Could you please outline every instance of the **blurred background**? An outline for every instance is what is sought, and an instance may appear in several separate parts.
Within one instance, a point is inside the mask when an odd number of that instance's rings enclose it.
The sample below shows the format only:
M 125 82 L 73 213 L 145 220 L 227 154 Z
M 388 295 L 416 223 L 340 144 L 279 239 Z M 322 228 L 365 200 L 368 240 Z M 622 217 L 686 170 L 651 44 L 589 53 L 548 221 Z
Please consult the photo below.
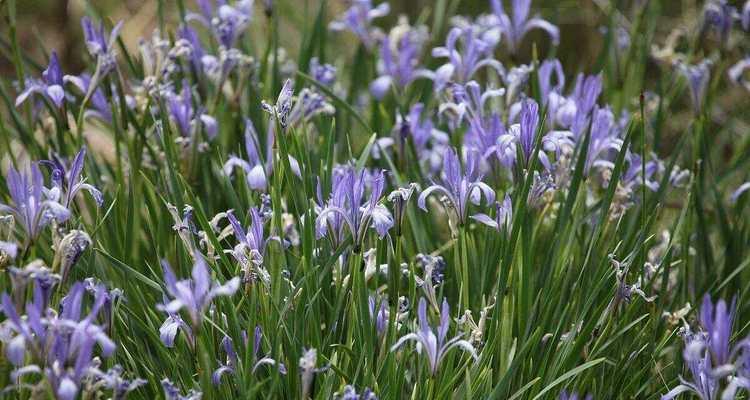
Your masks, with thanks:
M 705 1 L 701 0 L 532 0 L 532 11 L 558 25 L 561 32 L 561 42 L 554 55 L 563 63 L 570 87 L 574 73 L 605 71 L 605 93 L 621 98 L 614 101 L 618 108 L 636 110 L 638 95 L 632 91 L 617 91 L 631 82 L 641 88 L 626 71 L 629 57 L 637 53 L 628 53 L 631 44 L 650 57 L 646 57 L 643 71 L 637 70 L 636 82 L 642 81 L 645 93 L 662 93 L 664 81 L 670 87 L 683 81 L 674 70 L 674 55 L 697 43 L 702 46 L 685 61 L 694 62 L 720 51 L 723 59 L 740 59 L 747 44 L 722 47 L 718 39 L 700 32 Z M 18 19 L 18 38 L 25 61 L 35 61 L 42 70 L 50 50 L 57 49 L 65 74 L 78 74 L 86 68 L 87 59 L 79 20 L 83 15 L 104 18 L 110 26 L 121 20 L 125 22 L 120 36 L 131 54 L 138 54 L 138 41 L 149 36 L 154 29 L 163 25 L 172 38 L 179 21 L 178 0 L 15 0 Z M 279 16 L 281 46 L 287 49 L 287 54 L 297 55 L 304 33 L 309 31 L 323 0 L 256 0 L 254 22 L 245 38 L 249 47 L 262 48 L 267 42 L 271 19 L 267 18 L 267 5 L 272 4 L 273 13 Z M 718 129 L 730 129 L 729 140 L 717 145 L 727 158 L 732 158 L 733 138 L 750 129 L 750 125 L 742 110 L 750 106 L 746 90 L 738 85 L 728 85 L 724 76 L 713 76 L 714 83 L 727 87 L 719 98 L 714 99 L 715 112 L 712 118 Z M 432 24 L 432 10 L 438 0 L 391 0 L 391 13 L 374 23 L 382 28 L 393 27 L 400 15 L 406 15 L 411 23 Z M 689 117 L 690 103 L 687 95 L 677 97 L 664 124 L 663 146 L 656 146 L 661 155 L 668 154 L 674 141 L 688 128 Z M 357 47 L 355 35 L 331 33 L 326 47 L 338 51 L 331 61 L 342 71 L 347 70 Z M 541 58 L 549 54 L 549 40 L 539 30 L 531 32 L 517 56 L 513 60 L 500 59 L 514 64 L 530 62 L 534 45 Z M 0 21 L 0 78 L 7 83 L 15 80 L 11 50 L 8 42 L 7 21 Z M 473 16 L 490 11 L 489 0 L 448 0 L 450 14 Z M 622 41 L 622 54 L 603 54 L 604 43 L 608 27 L 618 27 L 617 40 Z M 332 21 L 348 7 L 350 0 L 325 0 L 327 22 Z M 644 23 L 636 25 L 637 10 L 647 5 L 657 12 Z M 678 31 L 688 32 L 668 47 L 668 37 Z M 186 10 L 198 10 L 193 0 L 183 0 Z M 744 0 L 729 0 L 730 4 L 740 9 Z M 653 56 L 660 51 L 665 53 L 662 59 Z M 443 43 L 428 43 L 428 49 Z M 503 0 L 505 7 L 510 7 L 510 0 Z M 0 0 L 3 9 L 9 0 Z M 8 18 L 4 11 L 1 18 Z
M 178 14 L 175 0 L 41 0 L 16 0 L 19 23 L 18 38 L 26 54 L 40 62 L 51 49 L 57 49 L 66 70 L 75 73 L 85 68 L 82 55 L 84 50 L 79 20 L 84 14 L 105 16 L 112 21 L 125 20 L 125 25 L 122 34 L 125 44 L 132 49 L 136 48 L 139 38 L 149 35 L 159 24 L 161 2 L 164 19 L 174 28 Z M 585 70 L 592 65 L 600 50 L 603 36 L 600 27 L 606 23 L 607 16 L 604 11 L 612 6 L 620 7 L 607 0 L 533 0 L 533 9 L 560 26 L 562 39 L 559 53 L 576 53 L 577 57 L 562 57 L 567 70 Z M 301 33 L 314 19 L 321 0 L 274 0 L 275 10 L 283 15 L 281 22 L 286 33 L 281 39 L 283 46 L 295 54 L 300 43 Z M 394 24 L 399 15 L 407 15 L 410 21 L 427 20 L 436 0 L 407 0 L 403 1 L 391 1 L 392 12 L 389 16 L 378 20 L 377 25 L 386 27 Z M 464 0 L 457 3 L 455 14 L 474 15 L 489 11 L 489 0 Z M 328 0 L 328 18 L 332 19 L 347 8 L 348 0 Z M 695 2 L 669 0 L 671 4 L 667 11 L 671 14 L 682 15 L 685 8 L 695 7 Z M 0 52 L 0 71 L 5 77 L 14 72 L 7 51 Z M 265 43 L 263 24 L 256 24 L 253 38 Z M 354 38 L 350 35 L 334 35 L 336 40 L 350 40 L 354 51 Z M 265 0 L 256 0 L 256 8 L 261 19 Z M 542 33 L 534 32 L 538 39 L 537 43 L 547 43 Z M 524 52 L 529 53 L 533 40 L 527 40 Z M 186 8 L 195 10 L 193 1 L 187 0 Z M 619 3 L 632 4 L 634 0 L 627 0 Z

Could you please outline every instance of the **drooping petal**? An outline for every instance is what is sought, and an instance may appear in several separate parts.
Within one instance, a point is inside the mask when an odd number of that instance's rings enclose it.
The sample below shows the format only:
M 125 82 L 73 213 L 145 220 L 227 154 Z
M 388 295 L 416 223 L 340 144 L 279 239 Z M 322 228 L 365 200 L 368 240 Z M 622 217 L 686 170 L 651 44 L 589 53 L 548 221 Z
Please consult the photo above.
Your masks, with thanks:
M 64 99 L 65 94 L 62 86 L 55 84 L 57 85 L 52 85 L 47 87 L 45 91 L 47 95 L 56 107 L 58 108 L 62 107 Z
M 681 384 L 674 388 L 666 394 L 661 397 L 661 400 L 671 400 L 675 398 L 680 394 L 692 390 L 689 386 Z
M 440 324 L 438 327 L 438 339 L 439 343 L 443 343 L 447 334 L 449 326 L 450 316 L 450 311 L 448 303 L 446 298 L 443 298 L 440 315 Z
M 393 217 L 390 212 L 385 206 L 381 205 L 377 205 L 371 209 L 372 224 L 381 239 L 386 236 L 389 230 L 393 227 L 394 223 Z
M 391 345 L 390 351 L 394 351 L 398 349 L 405 344 L 408 340 L 420 341 L 420 336 L 414 333 L 410 333 L 401 337 L 392 347 Z
M 488 226 L 494 229 L 499 229 L 497 223 L 494 219 L 487 215 L 482 213 L 481 213 L 470 216 L 470 218 L 473 219 L 478 222 Z
M 230 296 L 234 294 L 239 288 L 240 284 L 240 277 L 235 277 L 227 281 L 224 285 L 220 285 L 216 287 L 211 291 L 212 297 L 221 296 Z
M 439 191 L 444 193 L 447 197 L 452 197 L 449 191 L 444 187 L 440 185 L 434 185 L 430 186 L 420 193 L 417 202 L 418 207 L 424 211 L 427 211 L 426 202 L 427 197 L 434 191 Z
M 24 365 L 24 360 L 26 348 L 26 342 L 23 335 L 19 334 L 7 343 L 6 351 L 6 355 L 8 359 L 14 366 L 19 367 Z
M 547 21 L 540 18 L 535 17 L 528 20 L 524 27 L 523 33 L 524 35 L 528 32 L 533 29 L 540 29 L 545 31 L 549 35 L 552 42 L 555 46 L 559 44 L 560 39 L 560 35 L 559 28 L 551 23 Z
M 221 382 L 221 377 L 225 374 L 227 373 L 234 374 L 234 369 L 227 365 L 222 365 L 212 373 L 212 382 L 214 386 L 219 386 Z
M 392 77 L 387 75 L 378 78 L 370 84 L 370 90 L 372 94 L 375 98 L 379 100 L 383 99 L 389 90 L 391 86 L 392 82 Z
M 40 91 L 40 87 L 33 85 L 35 86 L 28 86 L 23 92 L 18 95 L 15 102 L 15 106 L 18 107 L 27 100 L 29 96 Z
M 78 392 L 78 387 L 72 379 L 68 377 L 66 377 L 61 380 L 56 392 L 58 400 L 74 400 Z
M 260 163 L 252 168 L 247 172 L 246 179 L 249 188 L 253 190 L 264 191 L 267 186 L 267 180 L 265 170 Z
M 174 341 L 178 332 L 179 332 L 180 325 L 174 318 L 170 316 L 164 322 L 159 329 L 161 343 L 162 342 L 166 347 L 170 348 L 174 347 Z

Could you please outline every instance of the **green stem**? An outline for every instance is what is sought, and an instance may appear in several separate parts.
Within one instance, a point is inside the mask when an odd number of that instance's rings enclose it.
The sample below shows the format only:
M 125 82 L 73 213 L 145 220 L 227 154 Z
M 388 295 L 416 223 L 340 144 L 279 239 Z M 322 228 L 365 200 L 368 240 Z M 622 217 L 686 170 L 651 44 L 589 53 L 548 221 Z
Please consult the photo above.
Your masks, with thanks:
M 460 237 L 459 248 L 459 252 L 461 259 L 461 275 L 462 303 L 463 310 L 466 310 L 470 308 L 469 288 L 470 285 L 467 249 L 468 250 L 465 227 L 462 226 L 459 233 Z

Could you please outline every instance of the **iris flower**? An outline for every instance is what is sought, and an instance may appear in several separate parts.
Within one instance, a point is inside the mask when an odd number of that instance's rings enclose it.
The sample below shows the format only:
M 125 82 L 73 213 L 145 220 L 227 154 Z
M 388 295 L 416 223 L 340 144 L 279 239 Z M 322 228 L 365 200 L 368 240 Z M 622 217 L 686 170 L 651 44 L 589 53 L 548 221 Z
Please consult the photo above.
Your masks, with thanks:
M 372 20 L 385 16 L 390 12 L 390 7 L 388 3 L 384 2 L 374 7 L 371 0 L 353 0 L 350 8 L 345 11 L 338 19 L 329 24 L 329 30 L 338 31 L 349 30 L 356 35 L 368 50 L 374 46 L 378 38 L 379 30 L 372 26 Z
M 33 94 L 39 94 L 48 100 L 58 108 L 62 107 L 65 97 L 63 75 L 61 67 L 58 58 L 57 54 L 54 50 L 51 55 L 48 67 L 43 71 L 41 80 L 37 79 L 26 79 L 25 84 L 25 90 L 17 96 L 15 103 L 16 107 L 20 106 L 23 103 Z
M 379 237 L 383 238 L 394 224 L 393 218 L 387 208 L 380 203 L 385 184 L 385 178 L 382 170 L 373 175 L 369 199 L 365 197 L 365 170 L 356 171 L 353 167 L 345 167 L 341 174 L 334 176 L 333 185 L 330 198 L 327 203 L 323 202 L 320 186 L 318 184 L 318 200 L 320 209 L 316 221 L 316 234 L 318 238 L 331 235 L 335 243 L 341 243 L 346 228 L 351 233 L 356 249 L 360 246 L 365 236 L 366 230 L 371 226 L 375 229 Z
M 417 28 L 409 26 L 405 21 L 400 21 L 398 25 L 393 29 L 387 38 L 382 41 L 380 51 L 380 59 L 378 65 L 379 77 L 371 83 L 370 90 L 375 99 L 383 99 L 393 85 L 402 91 L 407 85 L 420 78 L 433 79 L 434 75 L 432 71 L 419 67 L 422 46 L 427 39 L 426 29 L 422 27 Z
M 432 56 L 436 58 L 447 58 L 448 62 L 437 69 L 435 73 L 435 90 L 442 90 L 450 80 L 454 80 L 459 83 L 466 83 L 483 67 L 491 67 L 501 76 L 505 74 L 505 70 L 502 64 L 493 57 L 494 48 L 497 42 L 497 38 L 481 36 L 473 26 L 453 27 L 448 35 L 445 46 L 432 49 Z
M 512 201 L 509 195 L 506 193 L 505 197 L 502 203 L 496 201 L 496 213 L 494 218 L 493 218 L 486 214 L 480 213 L 472 216 L 471 218 L 500 232 L 504 231 L 509 232 L 511 227 L 513 215 Z
M 473 151 L 468 152 L 465 173 L 462 170 L 458 156 L 453 148 L 446 148 L 443 157 L 445 177 L 442 184 L 433 184 L 420 193 L 417 204 L 422 210 L 427 211 L 426 204 L 427 197 L 434 192 L 438 192 L 444 194 L 457 213 L 459 225 L 463 225 L 466 220 L 469 202 L 479 204 L 483 195 L 489 204 L 495 200 L 494 190 L 482 181 L 482 177 L 479 171 L 479 155 Z
M 162 264 L 167 292 L 172 299 L 159 307 L 164 312 L 175 314 L 185 308 L 190 317 L 193 329 L 197 329 L 201 324 L 205 312 L 211 304 L 214 298 L 221 296 L 232 296 L 239 287 L 239 278 L 233 278 L 223 285 L 215 281 L 212 281 L 208 267 L 204 259 L 199 254 L 195 259 L 195 263 L 192 270 L 191 278 L 178 281 L 169 264 L 164 260 Z
M 42 229 L 53 221 L 64 222 L 72 215 L 69 210 L 55 199 L 51 199 L 44 193 L 48 191 L 44 186 L 43 177 L 37 163 L 32 163 L 29 174 L 23 174 L 10 166 L 6 180 L 12 203 L 8 204 L 0 204 L 0 214 L 12 214 L 24 229 L 28 240 L 33 240 L 38 237 Z
M 118 36 L 123 24 L 123 21 L 118 22 L 110 32 L 109 35 L 106 34 L 104 24 L 100 23 L 97 28 L 88 16 L 84 16 L 81 20 L 86 46 L 89 53 L 96 59 L 99 66 L 99 73 L 103 75 L 109 72 L 116 67 L 116 51 L 114 47 Z
M 425 299 L 421 297 L 418 308 L 419 327 L 416 332 L 410 333 L 402 337 L 391 347 L 391 351 L 395 351 L 402 346 L 409 340 L 417 342 L 417 350 L 419 353 L 424 352 L 427 358 L 432 376 L 436 375 L 441 362 L 449 351 L 454 348 L 459 348 L 467 352 L 477 361 L 478 357 L 474 348 L 468 341 L 461 339 L 461 336 L 454 337 L 446 341 L 449 326 L 450 316 L 450 310 L 446 299 L 443 300 L 440 316 L 440 323 L 436 328 L 430 327 L 427 317 L 427 303 Z
M 49 167 L 51 171 L 51 177 L 53 186 L 49 193 L 50 198 L 59 202 L 66 208 L 70 208 L 72 202 L 77 193 L 81 190 L 87 190 L 99 207 L 103 204 L 103 197 L 101 192 L 96 188 L 90 184 L 86 183 L 82 175 L 86 153 L 86 148 L 82 147 L 75 157 L 72 162 L 68 165 L 61 159 L 55 156 L 52 160 L 45 160 L 40 162 L 41 164 Z
M 677 71 L 684 76 L 688 83 L 689 87 L 690 96 L 695 114 L 697 115 L 701 113 L 703 109 L 703 103 L 710 78 L 710 68 L 712 64 L 711 60 L 706 59 L 697 64 L 692 65 L 681 62 L 676 64 Z
M 519 48 L 524 36 L 533 29 L 542 29 L 548 34 L 554 45 L 559 44 L 559 28 L 547 21 L 536 16 L 529 18 L 531 4 L 531 0 L 511 0 L 511 5 L 512 15 L 507 15 L 503 7 L 503 0 L 491 0 L 492 11 L 498 20 L 498 24 L 508 44 L 509 49 L 511 53 L 515 53 Z
M 222 363 L 212 374 L 212 381 L 214 385 L 219 385 L 221 381 L 221 377 L 226 373 L 235 374 L 239 364 L 239 357 L 237 352 L 234 347 L 234 342 L 229 336 L 225 336 L 222 341 L 222 348 L 226 356 L 226 363 Z M 256 326 L 252 346 L 253 366 L 250 373 L 255 373 L 258 368 L 264 365 L 277 366 L 278 370 L 282 375 L 286 375 L 286 368 L 283 363 L 278 362 L 272 358 L 260 355 L 261 348 L 262 332 L 261 326 Z M 247 346 L 247 336 L 245 331 L 243 332 L 244 345 Z

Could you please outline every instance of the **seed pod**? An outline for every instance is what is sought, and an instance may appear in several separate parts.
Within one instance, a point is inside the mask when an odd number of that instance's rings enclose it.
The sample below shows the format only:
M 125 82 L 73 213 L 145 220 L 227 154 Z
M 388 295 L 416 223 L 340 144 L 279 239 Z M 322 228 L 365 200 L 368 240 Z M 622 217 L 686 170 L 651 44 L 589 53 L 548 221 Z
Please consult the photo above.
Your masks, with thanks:
M 77 262 L 82 254 L 91 244 L 91 240 L 89 236 L 86 232 L 78 230 L 72 230 L 64 236 L 57 246 L 53 266 L 53 270 L 60 273 L 62 277 L 62 282 L 66 282 L 71 269 Z

